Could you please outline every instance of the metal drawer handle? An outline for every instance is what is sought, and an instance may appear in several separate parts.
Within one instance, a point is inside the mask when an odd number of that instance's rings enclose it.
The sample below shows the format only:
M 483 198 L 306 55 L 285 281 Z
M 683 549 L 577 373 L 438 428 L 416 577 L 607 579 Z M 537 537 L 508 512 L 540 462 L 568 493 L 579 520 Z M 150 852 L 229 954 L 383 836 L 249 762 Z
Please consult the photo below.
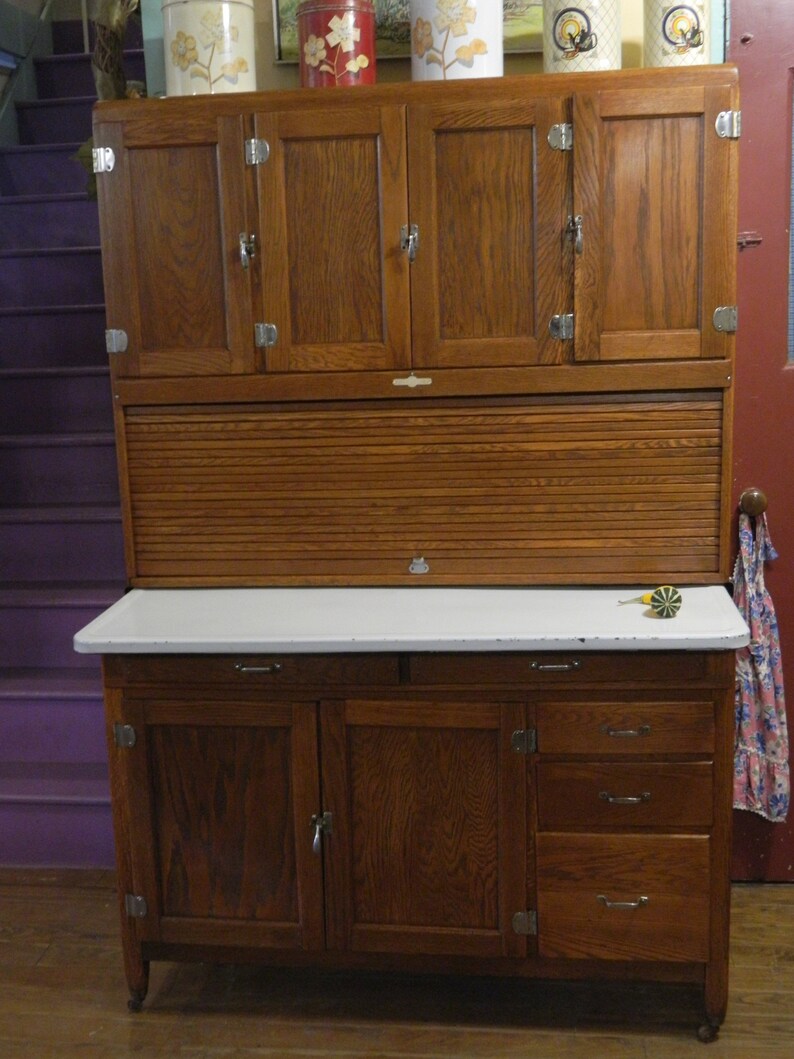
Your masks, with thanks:
M 235 670 L 241 673 L 252 674 L 263 674 L 272 675 L 280 672 L 282 668 L 281 663 L 274 663 L 262 666 L 250 666 L 238 662 L 235 666 Z
M 647 791 L 638 796 L 624 796 L 626 797 L 615 796 L 606 791 L 599 792 L 599 798 L 611 804 L 620 805 L 632 805 L 649 802 L 651 798 L 651 793 Z
M 618 738 L 629 738 L 650 736 L 651 732 L 651 726 L 647 724 L 643 724 L 636 729 L 617 729 L 607 725 L 601 726 L 600 731 L 609 737 Z
M 574 660 L 564 663 L 542 663 L 535 661 L 531 662 L 529 668 L 534 671 L 541 672 L 568 672 L 580 669 L 582 664 L 580 660 Z
M 641 896 L 635 901 L 612 901 L 603 895 L 598 895 L 597 900 L 605 907 L 609 909 L 626 910 L 633 910 L 649 904 L 649 898 L 646 896 Z

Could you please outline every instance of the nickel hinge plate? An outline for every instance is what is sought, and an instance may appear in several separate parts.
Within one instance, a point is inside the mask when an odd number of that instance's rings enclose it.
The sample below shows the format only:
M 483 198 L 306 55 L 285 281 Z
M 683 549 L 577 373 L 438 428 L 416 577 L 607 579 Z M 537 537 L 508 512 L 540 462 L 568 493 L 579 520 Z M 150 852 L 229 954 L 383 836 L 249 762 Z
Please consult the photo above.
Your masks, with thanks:
M 737 306 L 720 306 L 714 311 L 713 318 L 713 325 L 716 330 L 720 332 L 729 333 L 736 332 L 738 323 L 738 311 Z
M 535 729 L 529 729 L 517 730 L 513 732 L 511 739 L 511 748 L 514 752 L 527 754 L 536 752 L 537 748 L 537 735 Z
M 270 152 L 269 142 L 264 139 L 250 138 L 245 141 L 245 160 L 247 165 L 254 166 L 262 164 L 268 160 Z
M 572 340 L 574 337 L 574 313 L 567 314 L 558 314 L 552 317 L 549 323 L 549 332 L 552 337 L 557 340 Z
M 547 141 L 552 149 L 563 151 L 571 151 L 573 148 L 573 127 L 571 123 L 559 123 L 551 126 L 547 135 Z
M 276 324 L 260 322 L 254 325 L 255 339 L 255 344 L 256 348 L 269 348 L 276 344 L 278 337 L 278 330 Z
M 115 165 L 115 154 L 112 148 L 108 147 L 97 147 L 92 149 L 92 168 L 94 174 L 98 174 L 112 171 Z
M 148 908 L 146 900 L 143 896 L 126 893 L 124 899 L 125 911 L 128 917 L 133 918 L 144 918 L 148 913 Z
M 727 110 L 719 113 L 715 122 L 715 127 L 717 134 L 720 138 L 738 139 L 741 135 L 742 117 L 742 112 L 739 110 Z
M 525 936 L 537 936 L 537 912 L 533 910 L 516 912 L 512 918 L 512 925 L 514 933 Z
M 126 749 L 131 749 L 136 745 L 137 739 L 136 729 L 131 724 L 116 723 L 113 727 L 113 736 L 115 745 L 119 748 Z
M 106 351 L 110 354 L 126 353 L 128 346 L 128 335 L 123 329 L 108 329 L 105 331 Z

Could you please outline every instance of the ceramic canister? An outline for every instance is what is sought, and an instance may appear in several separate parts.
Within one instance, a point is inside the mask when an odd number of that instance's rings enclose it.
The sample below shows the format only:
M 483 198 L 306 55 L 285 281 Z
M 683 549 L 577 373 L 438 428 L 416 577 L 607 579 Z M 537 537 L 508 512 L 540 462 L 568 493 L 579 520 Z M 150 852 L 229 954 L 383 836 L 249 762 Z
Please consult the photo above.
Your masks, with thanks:
M 412 80 L 444 80 L 501 76 L 503 72 L 503 5 L 501 0 L 410 0 Z
M 552 0 L 543 0 L 543 72 L 565 72 L 619 69 L 621 65 L 621 33 L 620 0 Z
M 167 95 L 215 94 L 239 91 L 254 91 L 256 87 L 254 12 L 253 0 L 235 0 L 231 2 L 209 2 L 205 0 L 166 0 L 162 5 Z
M 685 3 L 672 3 L 668 0 L 645 0 L 644 11 L 644 66 L 685 66 L 709 63 L 708 14 L 708 0 L 689 0 Z
M 368 0 L 306 0 L 297 8 L 300 80 L 302 87 L 327 87 L 368 84 L 375 84 L 376 78 L 375 14 L 373 3 Z

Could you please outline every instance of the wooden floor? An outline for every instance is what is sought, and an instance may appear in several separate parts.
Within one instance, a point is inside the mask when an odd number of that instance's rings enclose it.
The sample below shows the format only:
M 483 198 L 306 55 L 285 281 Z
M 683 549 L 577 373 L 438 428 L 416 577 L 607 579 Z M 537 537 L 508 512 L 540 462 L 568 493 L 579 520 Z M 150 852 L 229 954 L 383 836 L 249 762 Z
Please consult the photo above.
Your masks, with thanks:
M 143 1013 L 127 1013 L 112 877 L 100 872 L 0 871 L 0 1058 L 5 1059 L 117 1059 L 262 1057 L 266 1056 L 497 1059 L 675 1059 L 699 1056 L 703 1059 L 790 1059 L 794 1054 L 794 885 L 741 885 L 734 887 L 731 994 L 728 1018 L 717 1041 L 704 1046 L 694 1038 L 699 1019 L 698 995 L 685 986 L 552 984 L 501 980 L 287 972 L 248 967 L 153 964 L 151 989 Z

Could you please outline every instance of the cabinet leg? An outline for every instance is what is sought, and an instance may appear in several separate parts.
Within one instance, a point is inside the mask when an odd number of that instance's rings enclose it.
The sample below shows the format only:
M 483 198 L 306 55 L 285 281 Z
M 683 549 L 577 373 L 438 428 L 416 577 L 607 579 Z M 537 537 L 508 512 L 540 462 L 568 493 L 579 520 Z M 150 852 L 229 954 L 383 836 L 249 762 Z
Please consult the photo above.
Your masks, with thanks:
M 708 1020 L 700 1025 L 697 1031 L 697 1036 L 698 1040 L 704 1043 L 709 1043 L 715 1040 L 719 1034 L 720 1024 Z
M 140 1011 L 148 991 L 149 979 L 149 961 L 141 959 L 139 948 L 128 952 L 125 947 L 125 970 L 129 992 L 128 1007 L 129 1011 L 134 1012 Z

